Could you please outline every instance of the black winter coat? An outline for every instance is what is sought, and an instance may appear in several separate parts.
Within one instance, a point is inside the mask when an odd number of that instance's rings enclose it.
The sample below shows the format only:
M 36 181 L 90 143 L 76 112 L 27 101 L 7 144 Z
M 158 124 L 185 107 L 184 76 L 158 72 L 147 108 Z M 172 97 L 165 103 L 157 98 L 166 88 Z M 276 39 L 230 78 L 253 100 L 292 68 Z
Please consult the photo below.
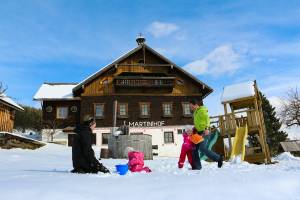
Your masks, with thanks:
M 95 157 L 94 150 L 93 152 L 92 145 L 92 130 L 87 126 L 82 125 L 78 125 L 75 130 L 75 134 L 72 147 L 72 152 L 73 168 L 77 170 L 90 171 L 96 167 L 98 163 L 98 161 Z

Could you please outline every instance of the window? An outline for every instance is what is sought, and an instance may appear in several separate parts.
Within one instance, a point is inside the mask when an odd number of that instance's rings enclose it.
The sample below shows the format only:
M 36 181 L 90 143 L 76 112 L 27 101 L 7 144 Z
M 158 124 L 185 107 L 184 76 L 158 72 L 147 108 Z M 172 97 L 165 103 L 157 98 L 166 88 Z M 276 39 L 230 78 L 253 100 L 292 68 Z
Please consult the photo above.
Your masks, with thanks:
M 189 102 L 183 102 L 182 105 L 183 112 L 183 116 L 191 117 L 190 116 L 192 115 Z
M 52 106 L 47 106 L 46 108 L 46 112 L 50 112 L 49 113 L 53 111 L 53 110 Z
M 144 103 L 140 103 L 140 117 L 149 117 L 150 115 L 150 103 L 142 102 Z
M 102 133 L 102 145 L 108 145 L 108 141 L 109 133 Z
M 118 106 L 118 117 L 123 118 L 127 118 L 128 116 L 128 104 L 126 103 L 119 103 Z
M 131 133 L 129 134 L 131 135 L 143 135 L 143 132 L 133 132 Z
M 100 119 L 104 118 L 104 105 L 103 103 L 101 104 L 94 104 L 94 114 L 96 119 Z
M 169 117 L 167 116 L 172 116 L 172 103 L 163 103 L 163 116 Z
M 67 119 L 68 115 L 68 107 L 57 107 L 57 119 Z
M 177 129 L 177 134 L 181 134 L 185 131 L 183 129 Z
M 164 143 L 174 143 L 174 137 L 173 132 L 164 132 Z

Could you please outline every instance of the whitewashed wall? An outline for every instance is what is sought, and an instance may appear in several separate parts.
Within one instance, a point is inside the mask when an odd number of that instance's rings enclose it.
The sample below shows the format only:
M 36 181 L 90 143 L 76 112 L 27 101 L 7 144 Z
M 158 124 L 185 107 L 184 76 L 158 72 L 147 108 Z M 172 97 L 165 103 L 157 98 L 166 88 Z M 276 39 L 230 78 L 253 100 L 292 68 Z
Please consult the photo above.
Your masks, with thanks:
M 158 156 L 163 157 L 179 157 L 180 152 L 183 141 L 182 134 L 178 134 L 178 129 L 182 129 L 185 127 L 183 126 L 166 126 L 162 127 L 130 127 L 130 133 L 142 132 L 144 134 L 148 134 L 152 136 L 152 145 L 158 145 L 158 150 L 153 150 L 158 153 Z M 108 148 L 107 145 L 102 145 L 102 133 L 109 133 L 111 130 L 111 128 L 98 128 L 94 131 L 97 135 L 96 144 L 97 146 L 101 146 L 101 148 Z M 174 139 L 174 143 L 164 143 L 164 132 L 173 132 Z

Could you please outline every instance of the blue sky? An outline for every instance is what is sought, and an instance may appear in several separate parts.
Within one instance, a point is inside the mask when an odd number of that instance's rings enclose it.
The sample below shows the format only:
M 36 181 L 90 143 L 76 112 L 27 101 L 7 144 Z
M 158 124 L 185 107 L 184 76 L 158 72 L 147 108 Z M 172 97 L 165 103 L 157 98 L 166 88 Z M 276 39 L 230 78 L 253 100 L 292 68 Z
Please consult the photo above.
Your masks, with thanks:
M 287 89 L 297 87 L 300 74 L 300 1 L 255 1 L 251 0 L 247 1 L 187 1 L 155 1 L 133 1 L 59 0 L 8 0 L 1 1 L 0 14 L 0 80 L 8 86 L 7 94 L 16 99 L 19 103 L 37 106 L 37 103 L 32 101 L 32 97 L 43 82 L 79 82 L 124 53 L 136 46 L 135 39 L 139 32 L 143 33 L 147 40 L 147 44 L 193 74 L 213 88 L 216 91 L 205 100 L 212 114 L 219 114 L 222 110 L 220 103 L 220 95 L 224 85 L 256 79 L 261 90 L 271 99 L 274 104 L 278 103 L 280 98 L 284 97 Z

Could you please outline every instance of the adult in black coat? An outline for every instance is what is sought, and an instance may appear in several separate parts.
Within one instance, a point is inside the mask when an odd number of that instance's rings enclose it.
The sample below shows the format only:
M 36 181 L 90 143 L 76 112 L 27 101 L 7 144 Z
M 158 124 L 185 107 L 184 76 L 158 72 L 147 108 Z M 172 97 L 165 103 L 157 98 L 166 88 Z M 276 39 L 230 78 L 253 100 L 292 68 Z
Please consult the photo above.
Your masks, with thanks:
M 105 173 L 109 173 L 109 170 L 105 167 L 95 158 L 95 154 L 92 148 L 92 138 L 93 130 L 96 126 L 96 123 L 92 117 L 85 117 L 84 122 L 83 124 L 77 125 L 77 126 L 74 132 L 75 132 L 72 148 L 72 153 L 73 167 L 74 169 L 70 172 L 75 173 L 98 173 L 99 171 Z

